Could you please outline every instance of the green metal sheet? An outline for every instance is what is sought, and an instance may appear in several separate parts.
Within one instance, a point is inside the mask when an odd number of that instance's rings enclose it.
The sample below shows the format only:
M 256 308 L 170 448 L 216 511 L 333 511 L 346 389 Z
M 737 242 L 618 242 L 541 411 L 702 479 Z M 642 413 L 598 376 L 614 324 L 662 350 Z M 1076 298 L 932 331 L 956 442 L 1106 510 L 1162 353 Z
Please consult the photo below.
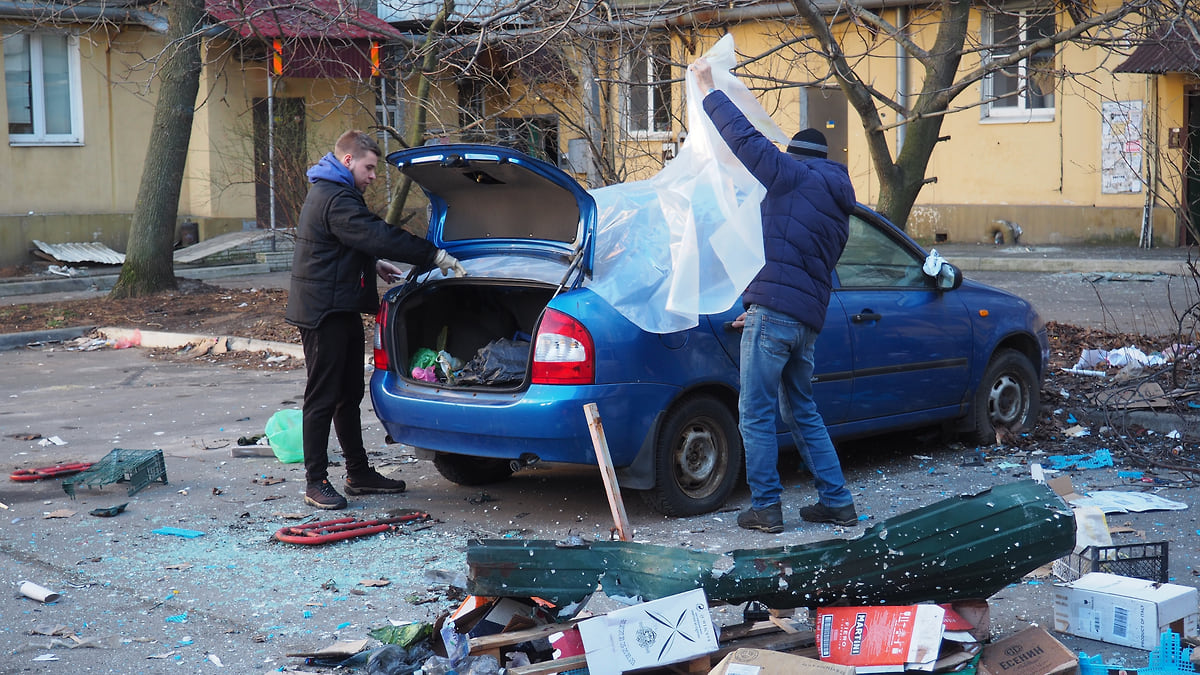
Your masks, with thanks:
M 481 596 L 540 597 L 564 607 L 578 603 L 601 587 L 608 596 L 652 600 L 700 587 L 710 599 L 736 603 L 757 599 L 772 608 L 813 607 L 829 605 L 902 604 L 988 597 L 1033 570 L 1070 552 L 1075 544 L 1075 521 L 1070 507 L 1048 487 L 1030 480 L 995 487 L 977 494 L 955 497 L 879 522 L 854 539 L 834 539 L 800 545 L 730 551 L 724 555 L 634 542 L 597 541 L 573 545 L 541 540 L 474 540 L 468 545 L 468 589 Z

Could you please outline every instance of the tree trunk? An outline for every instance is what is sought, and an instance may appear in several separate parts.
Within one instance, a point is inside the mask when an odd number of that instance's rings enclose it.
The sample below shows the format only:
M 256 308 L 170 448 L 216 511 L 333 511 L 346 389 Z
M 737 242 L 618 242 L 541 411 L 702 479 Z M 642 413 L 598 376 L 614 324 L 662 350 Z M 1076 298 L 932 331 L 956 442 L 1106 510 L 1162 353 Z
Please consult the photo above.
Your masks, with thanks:
M 425 52 L 421 61 L 421 69 L 418 78 L 415 112 L 409 126 L 408 147 L 417 147 L 423 144 L 423 135 L 425 130 L 426 114 L 431 84 L 428 73 L 432 72 L 438 63 L 440 41 L 438 35 L 443 31 L 447 18 L 454 12 L 455 0 L 444 0 L 443 6 L 429 27 L 425 43 Z M 400 223 L 412 182 L 408 176 L 404 176 L 390 198 L 385 220 L 394 226 Z M 411 223 L 408 229 L 419 236 L 425 236 L 428 224 L 424 222 Z
M 193 123 L 201 66 L 201 25 L 204 14 L 204 0 L 172 0 L 169 7 L 165 61 L 161 70 L 154 118 L 130 230 L 125 263 L 109 297 L 116 298 L 144 296 L 176 287 L 173 265 L 173 244 L 181 187 Z

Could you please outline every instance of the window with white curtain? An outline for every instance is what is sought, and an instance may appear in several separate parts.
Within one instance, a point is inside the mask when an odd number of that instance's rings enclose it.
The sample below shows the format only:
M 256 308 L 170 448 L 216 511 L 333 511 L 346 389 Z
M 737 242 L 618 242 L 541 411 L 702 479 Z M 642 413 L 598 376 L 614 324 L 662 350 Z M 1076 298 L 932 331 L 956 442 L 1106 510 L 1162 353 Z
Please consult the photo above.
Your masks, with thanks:
M 77 145 L 83 142 L 79 49 L 77 37 L 61 33 L 36 32 L 7 34 L 3 36 L 4 69 L 9 139 L 10 145 Z

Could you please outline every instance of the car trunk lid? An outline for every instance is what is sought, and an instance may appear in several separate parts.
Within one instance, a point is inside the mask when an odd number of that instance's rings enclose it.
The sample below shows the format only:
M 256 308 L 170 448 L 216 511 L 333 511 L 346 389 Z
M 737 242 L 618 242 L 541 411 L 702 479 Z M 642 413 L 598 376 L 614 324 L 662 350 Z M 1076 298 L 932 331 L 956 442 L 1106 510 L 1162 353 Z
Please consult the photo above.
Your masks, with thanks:
M 386 159 L 426 192 L 431 208 L 427 239 L 461 260 L 493 255 L 519 255 L 562 261 L 577 271 L 568 285 L 573 288 L 592 273 L 596 208 L 592 196 L 567 173 L 552 165 L 507 148 L 464 144 L 421 146 L 392 153 Z

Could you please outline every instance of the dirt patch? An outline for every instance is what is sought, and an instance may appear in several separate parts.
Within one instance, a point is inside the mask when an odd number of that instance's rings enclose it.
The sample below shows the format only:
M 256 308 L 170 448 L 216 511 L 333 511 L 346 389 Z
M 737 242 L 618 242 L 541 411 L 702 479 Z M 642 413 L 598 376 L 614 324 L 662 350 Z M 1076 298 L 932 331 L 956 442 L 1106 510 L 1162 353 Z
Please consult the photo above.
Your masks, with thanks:
M 191 333 L 215 336 L 225 335 L 299 344 L 299 331 L 284 320 L 288 291 L 277 289 L 227 289 L 188 279 L 180 279 L 178 289 L 148 296 L 115 300 L 107 297 L 0 305 L 0 334 L 77 326 L 107 326 L 156 331 Z

